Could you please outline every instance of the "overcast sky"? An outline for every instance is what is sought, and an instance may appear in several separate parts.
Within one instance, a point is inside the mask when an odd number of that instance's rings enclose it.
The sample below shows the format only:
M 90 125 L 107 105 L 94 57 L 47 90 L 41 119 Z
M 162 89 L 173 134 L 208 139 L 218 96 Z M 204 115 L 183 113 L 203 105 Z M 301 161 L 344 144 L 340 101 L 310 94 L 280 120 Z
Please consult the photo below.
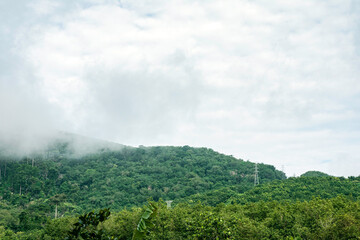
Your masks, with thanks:
M 58 1 L 50 0 L 6 0 L 0 2 L 0 130 L 2 136 L 15 132 L 29 136 L 54 129 L 112 141 L 132 146 L 145 145 L 186 145 L 212 148 L 217 151 L 250 161 L 269 164 L 285 171 L 288 176 L 299 175 L 309 170 L 318 170 L 339 176 L 360 175 L 360 1 L 343 0 L 311 1 L 265 0 L 163 1 L 105 0 Z

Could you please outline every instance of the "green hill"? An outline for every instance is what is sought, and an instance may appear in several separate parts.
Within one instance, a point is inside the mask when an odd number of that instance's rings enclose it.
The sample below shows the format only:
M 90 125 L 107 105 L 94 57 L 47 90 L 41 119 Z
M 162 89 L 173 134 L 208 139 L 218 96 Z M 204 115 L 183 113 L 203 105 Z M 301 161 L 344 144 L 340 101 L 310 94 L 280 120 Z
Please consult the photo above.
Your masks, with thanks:
M 229 186 L 214 190 L 210 190 L 202 193 L 195 194 L 185 198 L 186 201 L 197 202 L 199 201 L 205 204 L 213 206 L 222 203 L 244 203 L 264 201 L 289 201 L 293 202 L 300 201 L 308 201 L 316 197 L 323 199 L 329 199 L 341 195 L 352 200 L 360 200 L 360 177 L 349 177 L 348 179 L 341 177 L 333 177 L 329 176 L 321 177 L 313 177 L 303 176 L 305 177 L 291 178 L 280 180 L 276 180 L 258 185 L 255 187 L 251 187 L 246 191 L 244 192 L 238 189 L 238 185 Z M 181 198 L 178 202 L 184 201 Z
M 193 148 L 186 146 L 182 147 L 145 147 L 135 148 L 125 147 L 119 151 L 110 151 L 106 150 L 93 154 L 89 154 L 79 158 L 68 158 L 66 152 L 57 150 L 43 156 L 24 157 L 20 160 L 4 157 L 0 160 L 1 178 L 0 190 L 4 200 L 15 201 L 19 198 L 37 199 L 41 198 L 46 199 L 57 194 L 65 194 L 67 201 L 84 209 L 111 207 L 117 209 L 127 206 L 139 205 L 145 202 L 147 198 L 152 197 L 155 201 L 160 198 L 173 200 L 183 198 L 190 195 L 237 184 L 238 191 L 245 191 L 253 184 L 253 178 L 254 164 L 243 160 L 221 154 L 206 148 Z M 283 172 L 278 171 L 272 166 L 259 164 L 260 176 L 263 181 L 269 181 L 286 178 Z
M 160 199 L 177 201 L 194 194 L 217 190 L 230 186 L 236 186 L 236 192 L 244 192 L 252 187 L 254 179 L 253 173 L 255 164 L 222 154 L 206 148 L 193 148 L 188 146 L 178 147 L 141 147 L 137 148 L 120 145 L 102 144 L 102 148 L 97 147 L 88 154 L 80 154 L 74 144 L 75 140 L 70 136 L 49 143 L 44 150 L 25 155 L 18 154 L 14 155 L 4 154 L 0 156 L 0 203 L 4 218 L 0 218 L 0 222 L 6 222 L 12 225 L 12 229 L 24 231 L 28 229 L 39 228 L 49 217 L 70 215 L 101 208 L 109 207 L 113 210 L 119 210 L 126 207 L 141 206 L 150 198 L 156 201 Z M 262 182 L 285 179 L 285 174 L 272 166 L 258 163 Z M 83 149 L 95 142 L 77 137 L 76 144 L 84 144 Z M 28 220 L 24 222 L 17 220 L 21 216 Z
M 360 177 L 339 178 L 310 173 L 302 177 L 286 179 L 285 174 L 269 165 L 258 164 L 259 174 L 262 183 L 254 187 L 254 176 L 255 164 L 216 152 L 208 148 L 176 147 L 142 147 L 136 148 L 68 135 L 50 142 L 40 151 L 23 154 L 11 154 L 7 151 L 0 156 L 0 239 L 64 239 L 71 226 L 76 220 L 76 214 L 95 209 L 110 207 L 114 214 L 103 226 L 107 235 L 116 236 L 120 239 L 129 239 L 139 219 L 140 209 L 131 207 L 143 205 L 150 197 L 159 203 L 159 215 L 152 233 L 145 239 L 211 239 L 215 236 L 250 239 L 262 238 L 271 239 L 285 239 L 289 236 L 311 239 L 321 233 L 326 240 L 328 236 L 340 236 L 344 239 L 358 236 L 359 218 L 351 215 L 354 211 L 358 214 L 360 194 Z M 168 209 L 162 200 L 174 200 L 172 209 Z M 308 215 L 314 212 L 318 215 L 312 216 Z
M 107 207 L 114 209 L 121 209 L 125 207 L 138 206 L 146 202 L 148 198 L 170 200 L 178 200 L 192 195 L 236 185 L 236 192 L 243 192 L 251 188 L 253 184 L 254 163 L 246 161 L 222 154 L 206 148 L 193 148 L 188 146 L 178 147 L 128 147 L 69 134 L 62 133 L 61 136 L 50 141 L 40 150 L 25 154 L 8 154 L 12 151 L 5 151 L 0 157 L 0 189 L 1 199 L 10 205 L 18 206 L 30 203 L 53 209 L 54 203 L 49 207 L 49 203 L 54 202 L 54 197 L 62 196 L 58 208 L 59 214 L 63 214 Z M 260 176 L 263 182 L 284 179 L 286 174 L 269 165 L 259 164 Z
M 268 201 L 276 200 L 281 201 L 281 200 L 300 201 L 310 200 L 315 197 L 319 197 L 323 199 L 330 199 L 342 195 L 348 198 L 356 200 L 356 199 L 360 199 L 360 177 L 351 177 L 347 179 L 342 177 L 300 177 L 298 178 L 291 178 L 281 181 L 274 181 L 270 183 L 266 183 L 258 186 L 244 193 L 232 198 L 236 202 L 243 203 L 247 202 Z
M 301 175 L 301 177 L 326 177 L 331 176 L 327 174 L 319 171 L 307 171 L 307 172 Z

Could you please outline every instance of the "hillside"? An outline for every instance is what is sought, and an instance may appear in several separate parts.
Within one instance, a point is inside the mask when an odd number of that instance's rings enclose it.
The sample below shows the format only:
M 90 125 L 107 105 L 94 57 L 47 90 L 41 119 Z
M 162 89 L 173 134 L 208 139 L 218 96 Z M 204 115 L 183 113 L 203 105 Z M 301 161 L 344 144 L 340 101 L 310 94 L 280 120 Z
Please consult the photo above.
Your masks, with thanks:
M 0 200 L 2 215 L 0 222 L 16 231 L 23 231 L 39 228 L 46 222 L 49 217 L 71 215 L 105 207 L 110 207 L 113 211 L 133 206 L 141 206 L 149 197 L 156 201 L 160 199 L 177 201 L 194 194 L 215 190 L 230 186 L 236 186 L 237 193 L 246 191 L 252 187 L 254 179 L 254 163 L 221 154 L 206 148 L 193 148 L 188 146 L 178 147 L 141 147 L 137 148 L 121 146 L 120 151 L 104 148 L 93 153 L 84 155 L 73 154 L 71 144 L 65 141 L 57 141 L 45 151 L 31 154 L 22 157 L 5 155 L 0 156 Z M 277 170 L 272 166 L 259 163 L 260 177 L 263 182 L 284 179 L 285 174 Z
M 307 172 L 301 175 L 301 177 L 326 177 L 331 176 L 327 174 L 319 171 L 307 171 Z
M 260 185 L 242 194 L 238 195 L 231 199 L 240 203 L 262 201 L 282 200 L 299 201 L 308 201 L 315 197 L 319 197 L 323 199 L 330 199 L 342 195 L 353 200 L 360 200 L 360 178 L 351 177 L 348 179 L 341 177 L 301 177 L 299 178 L 290 178 L 283 181 L 276 181 Z
M 293 202 L 300 201 L 309 201 L 316 197 L 323 199 L 330 199 L 341 195 L 351 200 L 360 200 L 360 177 L 349 177 L 349 178 L 325 176 L 321 177 L 309 176 L 305 175 L 305 176 L 280 180 L 276 180 L 258 185 L 255 187 L 250 187 L 247 191 L 243 192 L 239 191 L 238 185 L 229 186 L 192 195 L 184 199 L 180 199 L 180 202 L 184 200 L 194 202 L 201 202 L 208 205 L 215 206 L 221 203 L 238 203 L 243 204 L 251 202 L 268 201 L 289 201 Z
M 216 237 L 254 239 L 258 238 L 277 239 L 284 239 L 288 236 L 310 239 L 322 235 L 324 240 L 333 235 L 343 239 L 357 237 L 360 191 L 360 177 L 339 178 L 310 173 L 302 177 L 286 179 L 285 174 L 269 165 L 258 164 L 259 174 L 262 183 L 254 187 L 254 176 L 255 164 L 216 152 L 209 148 L 175 147 L 142 147 L 136 148 L 102 143 L 86 154 L 76 149 L 70 134 L 67 138 L 54 140 L 44 151 L 21 156 L 5 154 L 0 156 L 0 239 L 63 239 L 76 221 L 76 215 L 95 209 L 110 207 L 113 215 L 102 227 L 106 236 L 115 236 L 119 239 L 129 239 L 137 224 L 141 211 L 138 207 L 144 204 L 149 197 L 158 202 L 159 214 L 151 231 L 145 239 L 210 239 Z M 96 142 L 81 137 L 76 140 L 83 148 Z M 174 200 L 172 209 L 168 209 L 164 200 Z
M 103 151 L 95 154 L 91 154 L 78 158 L 68 158 L 60 151 L 50 153 L 45 156 L 29 157 L 24 157 L 20 160 L 3 157 L 0 162 L 1 174 L 1 192 L 5 200 L 12 201 L 16 198 L 29 198 L 33 199 L 48 198 L 57 194 L 65 194 L 68 202 L 75 203 L 83 209 L 99 208 L 108 206 L 117 209 L 122 207 L 143 204 L 149 196 L 156 200 L 160 198 L 173 200 L 210 190 L 218 189 L 225 186 L 238 185 L 238 191 L 245 191 L 252 185 L 253 179 L 254 164 L 233 157 L 220 154 L 210 149 L 185 147 L 151 147 L 131 148 L 127 147 L 120 151 Z M 264 182 L 286 178 L 283 173 L 268 165 L 259 164 L 260 177 Z
M 0 134 L 0 156 L 4 157 L 5 156 L 15 159 L 20 159 L 25 157 L 32 158 L 39 158 L 40 156 L 44 159 L 52 159 L 57 157 L 78 158 L 88 154 L 106 150 L 118 151 L 125 147 L 124 145 L 98 139 L 88 137 L 76 134 L 64 132 L 52 132 L 50 133 L 27 136 L 29 135 L 6 135 L 6 137 Z

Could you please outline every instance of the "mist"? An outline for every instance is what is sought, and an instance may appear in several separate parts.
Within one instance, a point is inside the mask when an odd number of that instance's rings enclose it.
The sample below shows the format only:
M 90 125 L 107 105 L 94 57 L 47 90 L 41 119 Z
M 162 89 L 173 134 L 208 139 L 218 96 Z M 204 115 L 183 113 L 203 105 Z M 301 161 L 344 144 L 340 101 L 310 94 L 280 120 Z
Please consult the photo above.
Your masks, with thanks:
M 45 0 L 34 0 L 29 2 L 13 1 L 4 5 L 0 16 L 1 48 L 0 65 L 0 139 L 17 152 L 29 152 L 42 148 L 54 134 L 65 132 L 132 146 L 145 145 L 186 145 L 212 148 L 217 151 L 251 161 L 271 164 L 281 169 L 283 165 L 288 176 L 299 175 L 308 170 L 326 171 L 336 175 L 358 175 L 359 163 L 360 123 L 359 46 L 359 4 L 351 0 L 340 3 L 300 2 L 286 3 L 277 0 L 271 4 L 261 1 L 251 2 L 242 1 L 195 3 L 184 1 L 173 3 L 131 1 L 71 1 L 53 2 Z M 345 166 L 338 169 L 338 159 L 347 155 Z

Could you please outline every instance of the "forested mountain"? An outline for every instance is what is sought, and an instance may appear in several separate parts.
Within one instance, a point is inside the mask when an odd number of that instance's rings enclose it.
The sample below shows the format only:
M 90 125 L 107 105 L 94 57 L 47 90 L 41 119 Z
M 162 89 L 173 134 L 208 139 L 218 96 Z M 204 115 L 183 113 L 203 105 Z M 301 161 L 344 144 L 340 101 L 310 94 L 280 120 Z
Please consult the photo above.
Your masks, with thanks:
M 114 210 L 119 210 L 125 207 L 140 206 L 150 198 L 156 201 L 160 199 L 169 200 L 178 200 L 194 194 L 236 185 L 237 192 L 244 192 L 252 187 L 254 176 L 254 163 L 221 154 L 207 148 L 177 147 L 141 147 L 137 148 L 121 146 L 120 151 L 104 148 L 93 153 L 84 155 L 73 154 L 72 144 L 65 141 L 57 141 L 49 145 L 45 151 L 22 156 L 1 155 L 0 160 L 0 182 L 1 210 L 3 214 L 0 218 L 0 222 L 17 231 L 22 231 L 41 227 L 46 221 L 48 217 L 64 216 L 102 208 L 109 207 Z M 285 174 L 277 170 L 272 165 L 258 164 L 260 171 L 260 177 L 263 182 L 286 178 Z
M 281 181 L 275 181 L 257 186 L 244 193 L 235 196 L 230 200 L 240 203 L 263 201 L 271 201 L 275 200 L 280 201 L 285 200 L 294 201 L 308 201 L 316 197 L 327 199 L 333 198 L 341 195 L 352 200 L 360 200 L 360 177 L 351 177 L 347 178 L 339 177 L 301 177 L 297 178 L 291 178 Z
M 360 177 L 348 177 L 350 178 L 325 176 L 326 177 L 307 177 L 306 175 L 301 177 L 293 177 L 282 180 L 275 180 L 271 182 L 267 182 L 250 188 L 244 192 L 240 192 L 237 185 L 230 186 L 195 194 L 184 199 L 187 201 L 197 202 L 199 201 L 205 204 L 215 206 L 220 203 L 244 203 L 264 201 L 290 201 L 294 202 L 299 201 L 308 201 L 316 197 L 323 199 L 328 199 L 336 197 L 340 195 L 353 200 L 360 200 Z
M 301 177 L 322 177 L 331 176 L 327 174 L 319 171 L 307 171 L 307 172 L 301 175 Z
M 65 194 L 67 202 L 75 204 L 85 210 L 89 210 L 93 208 L 111 207 L 117 209 L 127 206 L 139 205 L 145 202 L 147 198 L 151 197 L 155 200 L 162 198 L 166 200 L 173 200 L 210 190 L 232 185 L 238 185 L 237 190 L 242 192 L 248 189 L 253 183 L 254 164 L 233 157 L 220 154 L 210 149 L 185 147 L 145 147 L 135 148 L 125 147 L 119 151 L 104 151 L 93 154 L 89 154 L 79 158 L 68 158 L 65 151 L 61 150 L 53 151 L 45 156 L 24 157 L 20 159 L 13 159 L 9 157 L 3 157 L 0 162 L 1 176 L 0 190 L 4 200 L 15 201 L 26 198 L 31 199 L 46 199 L 59 194 Z M 263 182 L 279 179 L 284 179 L 285 175 L 272 166 L 259 164 L 260 176 Z
M 72 138 L 68 136 L 67 140 L 63 138 L 52 142 L 44 150 L 24 155 L 10 155 L 3 152 L 0 156 L 0 239 L 64 239 L 77 219 L 77 215 L 94 209 L 111 208 L 112 215 L 100 228 L 104 236 L 111 236 L 118 239 L 130 239 L 140 217 L 142 205 L 150 198 L 158 202 L 159 213 L 145 239 L 254 239 L 258 238 L 275 239 L 295 239 L 296 237 L 310 239 L 322 235 L 316 239 L 326 239 L 330 236 L 338 236 L 333 239 L 346 239 L 360 236 L 355 230 L 360 224 L 360 177 L 339 178 L 312 171 L 302 177 L 286 179 L 285 174 L 269 165 L 258 164 L 260 185 L 254 186 L 254 178 L 255 164 L 216 152 L 208 148 L 176 147 L 129 147 L 104 143 L 95 147 L 87 155 L 84 150 L 95 143 L 88 139 L 82 151 L 77 151 Z M 172 209 L 166 208 L 165 200 L 174 200 Z M 82 138 L 77 138 L 79 144 Z

